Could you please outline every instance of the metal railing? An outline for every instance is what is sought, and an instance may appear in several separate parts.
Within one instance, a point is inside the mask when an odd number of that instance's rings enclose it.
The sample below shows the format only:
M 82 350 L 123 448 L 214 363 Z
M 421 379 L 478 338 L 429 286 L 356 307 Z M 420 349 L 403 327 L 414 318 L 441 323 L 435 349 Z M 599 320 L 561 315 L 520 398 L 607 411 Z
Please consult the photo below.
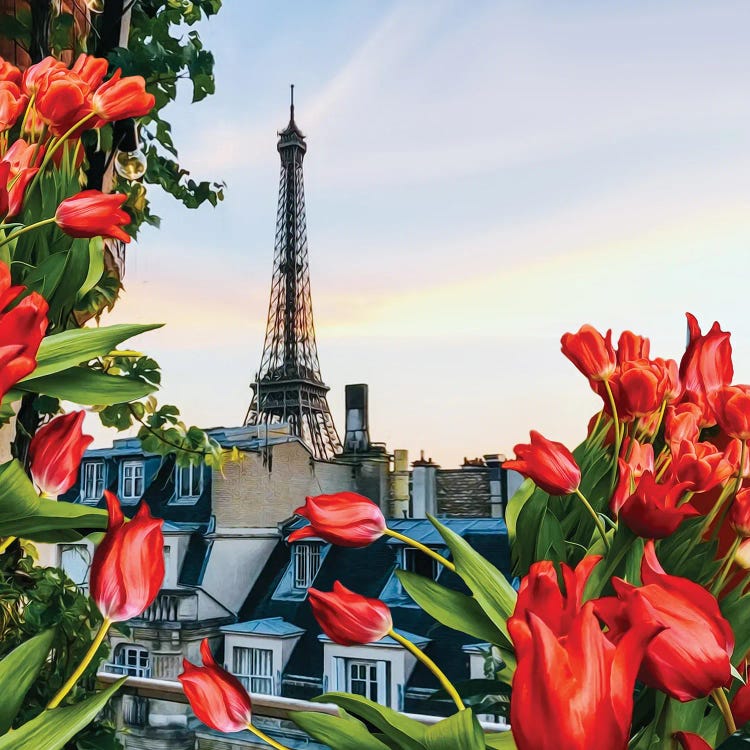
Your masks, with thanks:
M 316 703 L 279 696 L 253 694 L 253 715 L 261 717 L 290 720 L 290 713 L 294 711 L 307 711 L 334 715 L 338 715 L 338 707 L 332 704 Z M 177 682 L 139 677 L 128 677 L 118 693 L 184 704 L 188 703 L 181 684 Z M 419 714 L 403 714 L 408 717 L 426 725 L 431 725 L 440 721 L 445 717 Z M 493 722 L 479 721 L 485 732 L 504 732 L 509 730 L 509 725 Z M 107 672 L 97 672 L 97 679 L 101 686 L 107 686 L 117 681 L 120 676 Z
M 114 681 L 118 676 L 128 676 L 138 678 L 151 678 L 151 669 L 150 665 L 143 666 L 127 665 L 110 662 L 107 662 L 102 665 L 104 670 L 98 674 L 106 674 L 117 676 L 110 681 Z

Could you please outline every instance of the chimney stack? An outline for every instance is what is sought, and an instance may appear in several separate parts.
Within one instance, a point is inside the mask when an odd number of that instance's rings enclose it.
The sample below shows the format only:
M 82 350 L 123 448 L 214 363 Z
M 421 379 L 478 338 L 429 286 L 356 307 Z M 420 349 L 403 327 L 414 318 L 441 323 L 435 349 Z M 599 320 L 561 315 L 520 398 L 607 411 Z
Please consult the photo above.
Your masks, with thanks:
M 368 384 L 351 384 L 345 386 L 346 429 L 344 441 L 344 453 L 358 453 L 367 452 L 370 448 L 368 417 Z
M 391 475 L 391 488 L 390 516 L 393 518 L 403 518 L 409 516 L 409 474 L 408 451 L 404 449 L 395 449 L 393 456 L 393 471 Z
M 412 481 L 411 514 L 413 518 L 426 518 L 427 514 L 437 515 L 437 478 L 436 474 L 439 466 L 430 459 L 424 459 L 424 451 L 420 451 L 420 459 L 412 463 Z

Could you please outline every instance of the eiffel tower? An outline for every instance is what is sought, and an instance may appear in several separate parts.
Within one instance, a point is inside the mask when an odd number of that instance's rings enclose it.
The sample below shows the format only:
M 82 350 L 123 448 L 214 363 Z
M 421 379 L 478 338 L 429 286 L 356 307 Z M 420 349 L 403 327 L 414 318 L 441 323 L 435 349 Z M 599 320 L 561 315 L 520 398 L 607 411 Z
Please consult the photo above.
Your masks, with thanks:
M 281 165 L 274 254 L 274 267 L 264 347 L 259 370 L 252 385 L 253 397 L 245 419 L 245 425 L 288 423 L 291 431 L 302 439 L 317 459 L 330 459 L 342 449 L 327 401 L 328 386 L 322 381 L 315 336 L 310 285 L 302 161 L 307 149 L 304 136 L 295 122 L 292 84 L 289 125 L 279 135 L 277 149 L 280 155 Z

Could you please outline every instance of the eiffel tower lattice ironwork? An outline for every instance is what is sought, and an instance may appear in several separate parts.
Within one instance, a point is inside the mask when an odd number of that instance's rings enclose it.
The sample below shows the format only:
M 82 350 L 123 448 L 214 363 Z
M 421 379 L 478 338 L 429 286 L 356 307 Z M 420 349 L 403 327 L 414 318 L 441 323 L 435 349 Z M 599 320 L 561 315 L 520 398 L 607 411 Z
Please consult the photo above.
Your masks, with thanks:
M 292 433 L 302 438 L 317 459 L 330 458 L 342 449 L 327 401 L 328 388 L 322 380 L 315 336 L 310 285 L 302 161 L 307 149 L 304 136 L 294 122 L 293 85 L 289 124 L 280 134 L 277 146 L 281 161 L 281 166 L 274 255 L 274 267 L 264 347 L 259 369 L 252 387 L 253 397 L 245 419 L 245 425 L 288 422 Z

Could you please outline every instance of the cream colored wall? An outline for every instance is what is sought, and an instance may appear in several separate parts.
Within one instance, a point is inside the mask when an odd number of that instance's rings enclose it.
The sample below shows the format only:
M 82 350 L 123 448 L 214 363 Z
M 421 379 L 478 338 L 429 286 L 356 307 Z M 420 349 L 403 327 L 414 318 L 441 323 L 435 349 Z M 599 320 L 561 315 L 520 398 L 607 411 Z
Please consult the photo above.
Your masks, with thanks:
M 217 523 L 217 529 L 234 528 L 275 528 L 279 522 L 289 518 L 295 509 L 303 504 L 306 496 L 354 489 L 350 466 L 320 462 L 311 463 L 308 451 L 298 441 L 272 446 L 272 472 L 263 463 L 261 453 L 245 453 L 242 461 L 225 465 L 223 472 L 214 471 L 212 480 L 213 509 Z

